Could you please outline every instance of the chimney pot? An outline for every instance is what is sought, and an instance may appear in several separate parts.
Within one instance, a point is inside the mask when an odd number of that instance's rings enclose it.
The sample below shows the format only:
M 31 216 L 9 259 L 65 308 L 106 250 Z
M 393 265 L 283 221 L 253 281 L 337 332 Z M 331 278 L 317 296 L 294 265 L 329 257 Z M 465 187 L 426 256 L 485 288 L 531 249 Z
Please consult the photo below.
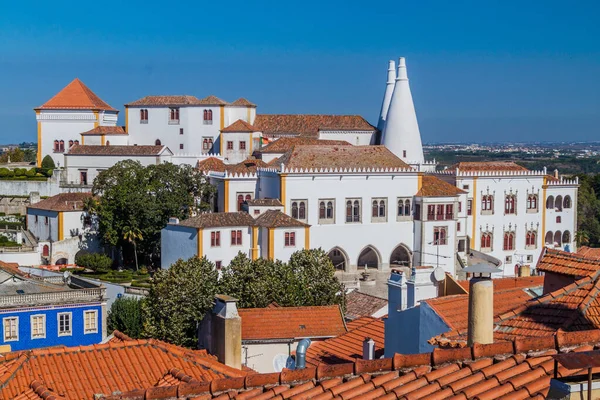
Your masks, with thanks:
M 375 357 L 375 343 L 373 339 L 368 337 L 366 337 L 363 342 L 363 360 L 373 360 Z

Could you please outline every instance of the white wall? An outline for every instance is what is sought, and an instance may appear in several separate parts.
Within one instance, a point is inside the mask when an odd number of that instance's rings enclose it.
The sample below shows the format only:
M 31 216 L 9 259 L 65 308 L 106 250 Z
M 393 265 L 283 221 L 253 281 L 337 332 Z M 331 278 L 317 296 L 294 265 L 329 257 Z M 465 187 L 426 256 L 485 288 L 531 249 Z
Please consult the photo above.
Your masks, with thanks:
M 373 137 L 375 133 L 374 131 L 319 131 L 319 139 L 324 140 L 343 140 L 355 146 L 360 145 L 368 145 L 372 144 Z
M 305 249 L 305 229 L 297 227 L 291 228 L 285 228 L 275 228 L 273 233 L 274 239 L 274 259 L 288 262 L 292 254 L 297 251 Z M 285 246 L 285 232 L 295 232 L 295 246 Z M 267 258 L 267 247 L 262 247 L 261 249 L 263 258 Z
M 58 212 L 38 209 L 28 209 L 27 216 L 27 228 L 39 241 L 58 241 Z M 48 223 L 46 225 L 46 218 L 48 219 Z M 37 223 L 36 220 L 36 215 L 37 217 Z
M 208 259 L 214 262 L 221 261 L 223 267 L 227 266 L 240 251 L 250 257 L 251 239 L 252 228 L 245 226 L 241 226 L 239 227 L 206 228 L 203 232 L 203 253 Z M 231 230 L 242 230 L 242 245 L 238 246 L 239 245 L 231 246 Z M 211 247 L 211 232 L 215 232 L 220 230 L 220 246 Z
M 252 133 L 242 133 L 226 132 L 221 134 L 222 142 L 222 152 L 225 164 L 237 164 L 247 159 L 252 153 L 252 149 L 253 145 L 252 140 Z M 230 141 L 233 142 L 233 150 L 229 150 L 226 143 Z M 240 143 L 245 142 L 245 150 L 240 149 Z
M 227 178 L 229 181 L 229 196 L 228 200 L 229 206 L 228 212 L 234 212 L 238 211 L 237 209 L 238 203 L 237 199 L 238 193 L 251 193 L 253 199 L 256 198 L 256 194 L 257 180 L 256 175 L 248 177 Z

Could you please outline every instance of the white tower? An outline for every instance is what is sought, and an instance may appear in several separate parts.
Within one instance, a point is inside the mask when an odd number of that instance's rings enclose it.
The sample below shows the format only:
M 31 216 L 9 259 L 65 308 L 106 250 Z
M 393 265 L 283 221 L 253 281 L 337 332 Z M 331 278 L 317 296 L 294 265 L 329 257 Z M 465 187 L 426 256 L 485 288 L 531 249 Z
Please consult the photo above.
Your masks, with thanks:
M 382 137 L 382 144 L 404 161 L 413 165 L 419 165 L 424 163 L 424 157 L 420 133 L 416 115 L 408 80 L 405 58 L 401 57 L 399 60 L 397 76 L 386 119 Z
M 396 71 L 395 62 L 392 60 L 390 60 L 387 75 L 387 82 L 383 100 L 379 119 L 377 127 L 379 131 L 383 133 L 390 103 L 395 84 L 396 76 Z M 382 141 L 383 143 L 383 136 Z

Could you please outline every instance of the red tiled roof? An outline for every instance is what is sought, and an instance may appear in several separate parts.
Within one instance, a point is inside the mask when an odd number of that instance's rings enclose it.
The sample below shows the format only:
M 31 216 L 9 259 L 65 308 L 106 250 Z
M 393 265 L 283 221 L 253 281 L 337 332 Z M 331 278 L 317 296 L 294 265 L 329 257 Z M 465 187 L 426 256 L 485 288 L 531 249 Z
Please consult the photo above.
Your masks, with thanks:
M 364 131 L 374 131 L 377 129 L 367 122 L 362 116 L 356 115 L 289 115 L 281 114 L 277 115 L 263 114 L 258 114 L 255 119 L 254 126 L 266 136 L 277 136 L 281 135 L 298 136 L 304 136 L 317 138 L 319 130 Z
M 229 103 L 228 102 L 217 97 L 213 95 L 209 95 L 209 96 L 199 100 L 198 104 L 205 105 L 226 105 Z
M 541 256 L 536 267 L 539 271 L 548 272 L 576 277 L 581 277 L 588 276 L 595 273 L 600 270 L 600 259 L 589 258 L 577 253 L 572 253 L 548 248 L 544 248 Z
M 544 276 L 531 276 L 527 277 L 511 277 L 492 279 L 494 291 L 498 291 L 510 289 L 523 288 L 527 288 L 539 286 L 543 286 L 544 282 Z M 470 280 L 461 280 L 456 282 L 468 292 L 469 292 Z
M 53 97 L 37 109 L 71 109 L 94 110 L 117 111 L 101 99 L 77 78 L 76 78 Z
M 54 211 L 79 211 L 83 210 L 84 202 L 92 197 L 92 193 L 83 193 L 75 192 L 73 193 L 62 193 L 43 200 L 39 202 L 32 204 L 27 207 L 29 209 L 36 209 Z
M 101 135 L 122 134 L 127 134 L 125 131 L 124 127 L 120 126 L 99 126 L 97 127 L 96 127 L 91 130 L 81 133 L 81 135 Z
M 279 210 L 267 210 L 259 215 L 256 219 L 256 223 L 258 226 L 270 228 L 277 228 L 286 227 L 290 228 L 295 227 L 310 227 L 310 225 L 304 223 L 284 213 Z
M 273 198 L 264 198 L 260 199 L 252 199 L 247 201 L 248 206 L 260 206 L 279 207 L 283 207 L 283 205 L 279 199 Z
M 375 340 L 376 358 L 382 357 L 385 343 L 384 324 L 383 320 L 370 317 L 361 317 L 361 325 L 356 328 L 336 337 L 322 341 L 312 343 L 307 352 L 306 359 L 307 363 L 316 366 L 321 363 L 328 364 L 335 364 L 353 362 L 358 358 L 362 358 L 363 346 L 363 342 L 366 337 Z
M 310 145 L 308 146 L 295 146 L 285 154 L 279 158 L 279 163 L 283 163 L 289 169 L 331 168 L 336 169 L 364 169 L 373 168 L 386 169 L 391 168 L 406 169 L 411 170 L 409 166 L 396 156 L 384 146 L 320 146 Z
M 313 138 L 303 137 L 284 137 L 274 141 L 270 143 L 266 146 L 260 149 L 260 153 L 284 153 L 288 151 L 297 145 L 338 145 L 342 146 L 351 144 L 346 141 L 340 140 L 322 140 Z
M 242 379 L 215 379 L 211 384 L 197 385 L 183 383 L 169 390 L 159 391 L 155 388 L 111 396 L 105 400 L 176 399 L 180 400 L 239 399 L 312 399 L 316 400 L 341 399 L 365 400 L 370 399 L 421 399 L 434 400 L 447 399 L 458 400 L 477 399 L 481 400 L 496 399 L 543 399 L 547 396 L 554 373 L 554 362 L 552 355 L 571 351 L 575 352 L 592 351 L 600 342 L 600 331 L 595 331 L 560 334 L 555 340 L 518 339 L 515 343 L 505 342 L 482 345 L 464 349 L 435 349 L 432 353 L 414 354 L 396 354 L 393 358 L 370 360 L 357 360 L 353 363 L 330 365 L 321 364 L 318 368 L 311 367 L 301 370 L 284 370 L 280 373 L 260 374 L 249 375 Z M 585 374 L 587 369 L 569 370 L 559 365 L 556 374 L 560 377 Z
M 237 310 L 242 320 L 242 340 L 290 339 L 295 338 L 321 338 L 337 336 L 346 332 L 343 316 L 338 305 L 328 306 L 287 307 L 243 309 Z
M 226 166 L 223 161 L 215 157 L 209 157 L 199 162 L 198 160 L 197 167 L 200 171 L 207 172 L 213 171 L 218 172 L 225 172 Z
M 219 212 L 217 213 L 203 213 L 197 216 L 182 221 L 177 225 L 198 228 L 227 227 L 236 227 L 255 226 L 255 221 L 247 212 Z
M 466 192 L 456 187 L 456 186 L 446 182 L 434 176 L 430 175 L 424 175 L 422 178 L 422 185 L 421 189 L 417 192 L 416 197 L 436 197 L 453 196 L 457 196 Z
M 157 96 L 151 95 L 153 96 L 146 96 L 140 99 L 124 105 L 127 107 L 130 106 L 178 106 L 197 105 L 201 104 L 199 99 L 194 96 L 186 95 L 163 95 Z
M 493 171 L 505 171 L 509 172 L 514 171 L 527 171 L 528 169 L 515 163 L 511 161 L 490 161 L 488 162 L 460 162 L 449 168 L 453 169 L 457 168 L 461 171 L 466 172 Z
M 219 378 L 233 378 L 244 377 L 247 373 L 219 363 L 216 359 L 203 352 L 192 351 L 156 340 L 125 340 L 121 342 L 68 348 L 60 347 L 8 353 L 0 357 L 0 399 L 30 399 L 33 392 L 45 392 L 38 387 L 47 388 L 60 399 L 93 399 L 96 394 L 110 395 L 142 388 L 154 387 L 164 382 L 168 373 L 179 380 L 170 379 L 168 383 L 188 382 L 200 384 Z M 49 400 L 52 398 L 40 396 Z
M 245 174 L 256 173 L 258 168 L 262 168 L 267 167 L 267 163 L 259 159 L 253 158 L 249 158 L 239 163 L 234 165 L 230 165 L 226 166 L 226 170 L 231 174 Z
M 236 100 L 233 102 L 229 104 L 232 106 L 241 106 L 256 107 L 256 104 L 253 103 L 244 98 L 240 98 Z
M 160 155 L 166 147 L 161 145 L 137 145 L 133 146 L 129 145 L 112 145 L 108 146 L 96 145 L 84 145 L 74 144 L 68 151 L 67 155 L 79 155 L 112 156 L 153 156 Z
M 388 304 L 388 300 L 384 298 L 378 297 L 361 292 L 357 290 L 354 290 L 346 295 L 346 310 L 345 317 L 348 319 L 355 319 L 361 317 L 370 317 L 375 313 L 383 308 Z
M 590 259 L 600 259 L 600 248 L 593 248 L 586 246 L 582 246 L 578 249 L 577 254 L 585 258 Z
M 255 132 L 259 130 L 247 122 L 241 119 L 238 119 L 237 121 L 221 130 L 221 132 L 227 133 L 228 132 L 236 132 L 234 133 L 241 132 L 241 133 L 248 132 Z

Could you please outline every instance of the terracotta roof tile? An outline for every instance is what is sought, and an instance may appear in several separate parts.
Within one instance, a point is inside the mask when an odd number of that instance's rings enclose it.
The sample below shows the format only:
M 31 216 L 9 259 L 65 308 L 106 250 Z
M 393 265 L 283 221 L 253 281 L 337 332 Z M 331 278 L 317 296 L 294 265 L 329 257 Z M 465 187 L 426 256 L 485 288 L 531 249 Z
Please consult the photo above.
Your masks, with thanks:
M 153 95 L 149 96 L 146 96 L 138 100 L 125 104 L 126 107 L 131 106 L 178 106 L 199 105 L 201 104 L 199 99 L 194 96 L 186 95 Z
M 492 171 L 527 171 L 528 169 L 515 163 L 511 161 L 490 161 L 488 162 L 461 162 L 454 165 L 449 168 L 452 169 L 458 168 L 460 171 L 467 172 Z
M 586 246 L 582 246 L 578 248 L 577 254 L 587 259 L 600 259 L 600 248 L 593 248 Z
M 166 146 L 158 145 L 139 145 L 135 146 L 125 145 L 112 145 L 108 146 L 96 145 L 81 145 L 75 144 L 68 151 L 67 155 L 73 155 L 118 156 L 154 156 L 159 155 L 166 149 Z
M 35 209 L 55 211 L 79 211 L 83 210 L 84 202 L 92 197 L 91 193 L 77 193 L 62 193 L 43 200 L 37 203 L 32 204 L 27 207 L 29 209 Z
M 338 145 L 342 146 L 351 144 L 346 141 L 340 140 L 322 140 L 314 138 L 302 137 L 284 137 L 279 139 L 275 140 L 259 150 L 261 154 L 262 153 L 284 153 L 288 151 L 297 145 Z
M 231 174 L 250 174 L 256 173 L 258 168 L 262 168 L 267 167 L 267 164 L 263 161 L 259 159 L 253 158 L 249 158 L 239 163 L 234 165 L 226 166 L 226 170 Z
M 217 97 L 213 95 L 210 95 L 202 99 L 200 99 L 198 104 L 205 105 L 226 105 L 229 103 L 228 102 Z
M 354 319 L 362 317 L 371 317 L 376 312 L 387 306 L 388 302 L 385 298 L 378 297 L 361 292 L 357 290 L 354 290 L 346 295 L 346 312 L 345 317 L 348 319 Z
M 242 132 L 240 133 L 249 132 L 255 132 L 259 130 L 254 127 L 254 126 L 245 121 L 241 119 L 238 119 L 237 121 L 221 130 L 221 132 L 227 133 L 228 132 Z
M 198 160 L 197 167 L 200 171 L 207 172 L 213 171 L 216 172 L 225 172 L 226 166 L 223 161 L 215 157 L 209 157 L 199 162 Z
M 32 392 L 45 393 L 49 390 L 61 399 L 93 399 L 96 394 L 110 395 L 142 388 L 151 388 L 161 383 L 167 383 L 167 374 L 169 383 L 198 382 L 206 382 L 221 378 L 244 377 L 246 373 L 219 363 L 211 356 L 175 346 L 159 341 L 150 339 L 68 348 L 64 347 L 9 353 L 0 357 L 0 397 L 7 399 L 29 399 Z
M 295 219 L 279 210 L 267 210 L 259 215 L 256 219 L 256 225 L 263 227 L 271 228 L 292 227 L 309 227 L 311 226 Z
M 322 146 L 308 145 L 306 146 L 295 146 L 279 158 L 279 163 L 283 163 L 287 169 L 333 168 L 346 169 L 370 169 L 374 168 L 387 169 L 404 169 L 411 170 L 409 166 L 396 156 L 384 146 L 346 146 L 334 145 Z
M 127 134 L 125 131 L 124 127 L 120 126 L 99 126 L 91 130 L 81 133 L 81 135 L 102 135 L 123 134 Z
M 283 207 L 283 205 L 279 199 L 271 198 L 265 198 L 261 199 L 253 199 L 246 202 L 250 206 L 262 206 L 279 207 Z
M 237 227 L 252 226 L 256 225 L 254 220 L 247 212 L 221 212 L 217 213 L 204 213 L 194 217 L 181 221 L 178 225 L 197 228 L 228 227 Z
M 544 276 L 531 276 L 527 277 L 510 277 L 493 279 L 494 290 L 497 291 L 510 289 L 523 288 L 528 288 L 540 286 L 543 286 L 544 282 Z M 469 289 L 470 281 L 468 280 L 461 280 L 456 282 L 467 291 L 468 294 Z
M 416 197 L 436 197 L 453 196 L 457 196 L 466 192 L 456 187 L 456 186 L 446 182 L 434 176 L 430 175 L 424 175 L 422 178 L 422 185 L 421 189 L 417 192 Z
M 240 98 L 229 104 L 229 105 L 234 106 L 241 106 L 256 107 L 256 104 L 253 103 L 244 98 Z
M 317 138 L 319 130 L 343 130 L 376 131 L 376 128 L 367 122 L 362 116 L 356 115 L 309 115 L 303 114 L 297 115 L 275 114 L 258 114 L 255 119 L 254 126 L 267 137 L 272 136 L 303 136 Z
M 37 109 L 77 109 L 94 110 L 117 111 L 101 99 L 77 78 L 76 78 L 53 97 Z
M 597 272 L 600 268 L 600 259 L 585 256 L 579 253 L 572 253 L 548 248 L 544 248 L 543 252 L 537 265 L 537 270 L 545 272 L 549 272 L 576 277 L 588 276 Z
M 242 340 L 256 340 L 302 338 L 320 338 L 336 336 L 347 332 L 339 305 L 329 306 L 287 307 L 244 309 L 237 310 L 242 320 Z

